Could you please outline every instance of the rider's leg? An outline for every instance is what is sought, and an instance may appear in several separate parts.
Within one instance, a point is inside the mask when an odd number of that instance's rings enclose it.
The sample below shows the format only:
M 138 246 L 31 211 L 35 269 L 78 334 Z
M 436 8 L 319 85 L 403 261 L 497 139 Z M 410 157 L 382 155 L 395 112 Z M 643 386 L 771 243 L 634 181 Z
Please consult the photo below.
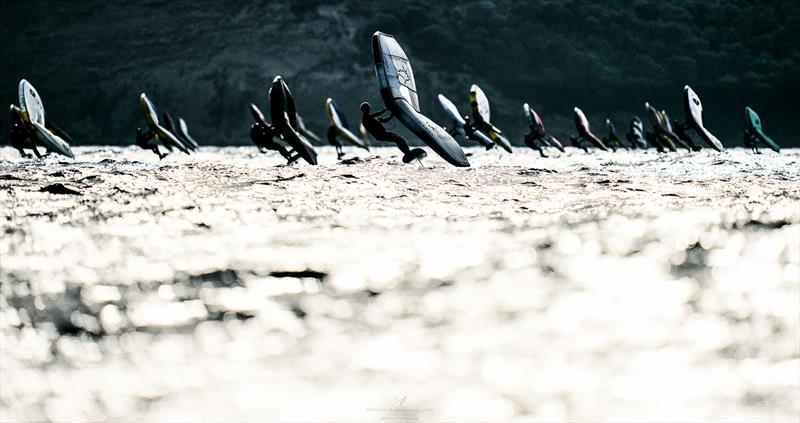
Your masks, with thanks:
M 400 150 L 405 154 L 409 154 L 411 150 L 403 138 L 396 134 L 391 132 L 386 132 L 383 137 L 382 137 L 384 141 L 391 142 L 395 143 Z
M 538 151 L 541 157 L 548 157 L 544 151 L 544 141 L 539 137 L 538 142 L 529 136 L 526 136 L 524 140 L 526 145 L 530 148 Z
M 579 138 L 574 136 L 571 136 L 571 141 L 574 147 L 576 147 L 581 149 L 586 153 L 588 153 L 588 148 L 584 145 L 581 143 Z
M 281 155 L 283 157 L 288 160 L 290 160 L 294 151 L 295 150 L 287 151 L 282 145 L 278 144 L 275 144 L 273 149 L 278 151 Z
M 545 154 L 543 146 L 541 144 L 537 146 L 537 149 L 541 156 L 541 157 L 545 158 L 549 157 Z

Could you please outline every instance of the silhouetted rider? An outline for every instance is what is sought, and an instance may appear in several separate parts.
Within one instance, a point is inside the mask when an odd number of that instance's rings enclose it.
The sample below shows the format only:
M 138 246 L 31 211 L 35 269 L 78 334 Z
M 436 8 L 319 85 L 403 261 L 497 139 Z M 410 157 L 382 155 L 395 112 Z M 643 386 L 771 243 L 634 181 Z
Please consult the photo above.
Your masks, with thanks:
M 657 152 L 661 153 L 665 151 L 664 147 L 658 139 L 658 137 L 655 132 L 653 132 L 647 131 L 645 135 L 646 138 L 645 138 L 648 143 L 656 148 Z
M 545 153 L 543 149 L 543 145 L 544 143 L 542 139 L 543 134 L 539 136 L 538 132 L 533 130 L 524 135 L 524 140 L 525 144 L 530 148 L 538 151 L 541 157 L 548 157 Z
M 281 145 L 274 141 L 274 139 L 278 134 L 276 128 L 272 125 L 256 121 L 251 125 L 250 136 L 254 144 L 258 147 L 260 152 L 264 153 L 268 150 L 278 151 L 282 156 L 291 162 L 296 161 L 298 157 L 294 157 Z
M 465 115 L 464 118 L 464 134 L 466 138 L 477 141 L 484 146 L 487 151 L 495 147 L 495 143 L 489 143 L 485 140 L 475 134 L 478 129 L 475 124 L 471 121 L 470 117 Z
M 744 138 L 743 136 L 743 141 L 745 148 L 748 148 L 752 150 L 754 154 L 762 154 L 758 149 L 758 142 L 756 137 L 752 135 L 749 131 L 745 131 Z
M 572 135 L 571 134 L 570 139 L 571 145 L 576 148 L 581 148 L 584 152 L 588 153 L 588 151 L 587 147 L 583 145 L 580 141 L 579 137 Z
M 538 125 L 529 124 L 529 132 L 525 134 L 524 139 L 525 144 L 530 148 L 538 151 L 541 157 L 548 157 L 545 153 L 543 149 L 545 143 L 544 138 L 546 135 L 545 131 Z
M 392 132 L 387 131 L 382 124 L 394 118 L 391 114 L 386 117 L 380 117 L 390 111 L 386 109 L 376 113 L 370 114 L 371 107 L 369 102 L 363 102 L 360 107 L 362 114 L 361 122 L 368 133 L 372 135 L 376 140 L 395 143 L 400 150 L 405 154 L 409 154 L 411 151 L 405 140 L 400 136 Z
M 464 129 L 465 135 L 467 138 L 472 137 L 475 132 L 477 128 L 475 126 L 472 122 L 469 116 L 464 116 Z
M 680 124 L 677 119 L 673 119 L 673 132 L 682 140 L 687 144 L 692 151 L 698 151 L 702 149 L 702 147 L 694 143 L 691 137 L 689 137 L 685 130 L 689 126 Z
M 10 108 L 11 118 L 10 145 L 19 151 L 20 155 L 25 158 L 29 158 L 32 156 L 25 153 L 23 149 L 32 149 L 38 158 L 42 157 L 32 140 L 32 135 L 26 129 L 23 123 L 20 110 L 12 105 Z
M 327 131 L 327 137 L 329 144 L 333 145 L 337 152 L 337 158 L 341 160 L 344 155 L 342 148 L 342 144 L 338 141 L 337 136 L 338 138 L 338 132 L 334 126 L 330 126 Z
M 155 136 L 150 131 L 147 135 L 142 132 L 141 128 L 136 128 L 136 144 L 141 148 L 146 150 L 150 150 L 157 155 L 161 160 L 169 154 L 161 152 L 158 147 Z

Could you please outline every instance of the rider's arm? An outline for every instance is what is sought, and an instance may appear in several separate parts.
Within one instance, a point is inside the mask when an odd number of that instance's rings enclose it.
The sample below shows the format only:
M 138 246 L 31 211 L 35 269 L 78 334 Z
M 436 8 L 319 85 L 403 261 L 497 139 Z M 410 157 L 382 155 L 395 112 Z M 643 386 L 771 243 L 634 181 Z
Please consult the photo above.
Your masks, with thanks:
M 389 112 L 388 108 L 386 108 L 376 113 L 371 114 L 370 117 L 378 117 L 386 113 L 387 112 Z

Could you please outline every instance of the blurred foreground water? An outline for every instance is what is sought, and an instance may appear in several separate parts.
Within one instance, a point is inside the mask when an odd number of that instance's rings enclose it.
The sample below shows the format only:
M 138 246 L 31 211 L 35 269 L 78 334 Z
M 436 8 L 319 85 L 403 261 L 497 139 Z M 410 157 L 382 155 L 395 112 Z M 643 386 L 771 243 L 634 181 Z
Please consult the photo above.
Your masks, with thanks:
M 470 148 L 472 169 L 455 169 L 432 156 L 421 165 L 401 165 L 396 149 L 377 149 L 370 153 L 350 151 L 349 160 L 338 164 L 332 149 L 321 148 L 320 166 L 282 166 L 279 157 L 259 155 L 251 148 L 205 148 L 193 157 L 173 155 L 161 162 L 151 153 L 132 148 L 78 147 L 75 161 L 22 160 L 14 149 L 0 148 L 0 421 L 235 421 L 624 420 L 798 420 L 800 407 L 800 150 L 754 155 L 736 148 L 726 153 L 571 153 L 546 159 L 519 147 L 513 155 Z

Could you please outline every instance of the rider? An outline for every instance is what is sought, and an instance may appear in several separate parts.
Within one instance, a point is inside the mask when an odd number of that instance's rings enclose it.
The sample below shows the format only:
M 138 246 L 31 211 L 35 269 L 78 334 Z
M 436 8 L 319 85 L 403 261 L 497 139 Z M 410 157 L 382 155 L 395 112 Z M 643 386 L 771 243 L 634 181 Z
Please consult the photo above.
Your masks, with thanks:
M 362 113 L 361 121 L 364 127 L 376 140 L 395 143 L 400 150 L 407 156 L 411 151 L 405 140 L 400 136 L 392 132 L 387 131 L 382 124 L 387 122 L 393 118 L 391 114 L 386 117 L 380 117 L 390 111 L 386 109 L 376 113 L 370 114 L 371 107 L 369 102 L 363 102 L 360 106 Z
M 32 149 L 38 159 L 42 157 L 33 141 L 30 133 L 26 129 L 22 119 L 20 109 L 13 105 L 10 106 L 11 118 L 10 145 L 19 151 L 22 157 L 27 158 L 31 157 L 31 155 L 25 153 L 23 149 Z
M 258 148 L 260 152 L 264 153 L 268 150 L 278 151 L 281 155 L 291 163 L 299 158 L 299 155 L 294 157 L 280 144 L 274 141 L 274 137 L 278 136 L 275 126 L 265 122 L 261 122 L 257 120 L 251 125 L 250 136 L 252 141 Z
M 344 155 L 342 148 L 342 144 L 338 141 L 337 136 L 338 136 L 338 132 L 334 126 L 330 126 L 327 131 L 327 137 L 329 144 L 333 145 L 337 152 L 337 158 L 341 160 Z
M 542 157 L 548 157 L 544 152 L 543 146 L 544 142 L 544 138 L 546 134 L 541 127 L 529 124 L 530 131 L 524 135 L 524 142 L 529 148 L 537 150 Z M 539 143 L 536 142 L 538 139 Z
M 155 140 L 155 136 L 150 132 L 146 134 L 142 132 L 141 128 L 136 128 L 136 144 L 141 148 L 146 150 L 150 150 L 157 155 L 158 155 L 159 159 L 162 159 L 168 155 L 168 153 L 161 153 Z
M 495 144 L 487 140 L 476 135 L 478 129 L 475 124 L 471 121 L 470 117 L 465 115 L 464 118 L 465 123 L 464 126 L 465 137 L 471 140 L 477 141 L 484 146 L 487 151 L 495 147 Z
M 749 148 L 756 154 L 761 154 L 758 148 L 758 143 L 757 139 L 753 134 L 746 130 L 744 136 L 743 140 L 745 148 Z
M 702 147 L 694 143 L 691 137 L 689 137 L 685 130 L 689 126 L 680 124 L 677 119 L 673 119 L 673 126 L 672 124 L 673 131 L 678 137 L 687 144 L 692 151 L 698 151 L 702 149 Z
M 576 135 L 571 135 L 570 138 L 571 145 L 576 148 L 581 148 L 584 152 L 588 153 L 588 150 L 586 146 L 581 143 L 579 137 L 575 136 Z
M 618 146 L 623 148 L 627 150 L 629 149 L 619 138 L 616 133 L 615 127 L 610 119 L 606 119 L 606 124 L 608 132 L 607 136 L 603 138 L 603 142 L 615 152 L 616 152 Z
M 658 135 L 654 132 L 646 131 L 645 138 L 649 145 L 654 145 L 658 153 L 662 153 L 666 151 L 664 147 L 659 140 Z

